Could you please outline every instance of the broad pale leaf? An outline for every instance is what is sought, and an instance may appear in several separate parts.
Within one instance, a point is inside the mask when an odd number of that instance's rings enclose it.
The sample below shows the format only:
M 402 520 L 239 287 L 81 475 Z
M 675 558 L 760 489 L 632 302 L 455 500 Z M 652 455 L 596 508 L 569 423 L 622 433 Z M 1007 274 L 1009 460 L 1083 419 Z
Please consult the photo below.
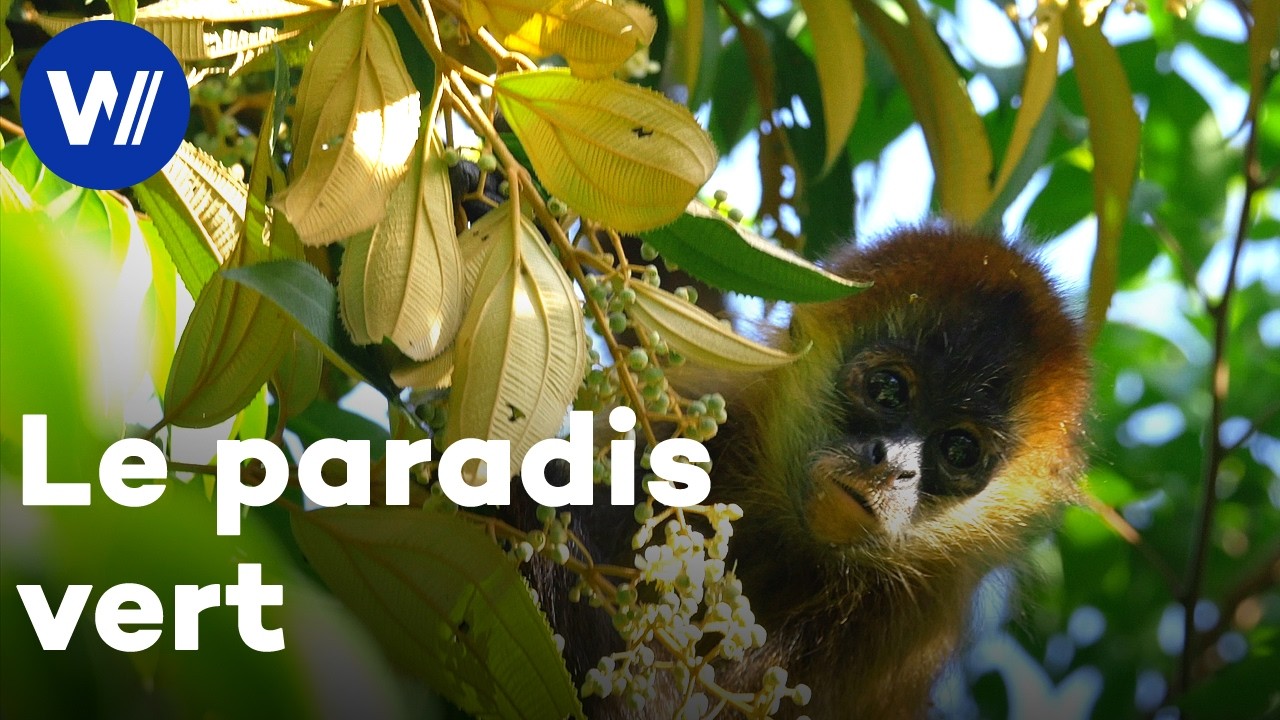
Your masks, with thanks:
M 467 22 L 474 27 L 486 26 L 507 49 L 537 58 L 558 55 L 564 58 L 575 75 L 588 79 L 598 79 L 609 75 L 623 65 L 631 56 L 651 43 L 657 23 L 647 7 L 625 0 L 610 2 L 594 0 L 464 0 L 463 11 Z
M 332 508 L 292 515 L 293 532 L 305 555 L 330 588 L 360 617 L 390 655 L 467 713 L 479 718 L 528 719 L 583 717 L 575 689 L 554 642 L 547 621 L 534 604 L 525 580 L 483 531 L 457 517 L 402 508 Z
M 319 0 L 315 2 L 292 2 L 288 0 L 163 0 L 138 9 L 133 23 L 154 34 L 172 50 L 177 58 L 185 63 L 214 60 L 262 49 L 293 38 L 334 16 L 339 6 Z M 52 35 L 81 22 L 113 18 L 111 14 L 83 18 L 45 15 L 28 8 L 23 16 Z M 282 22 L 283 27 L 274 27 L 273 21 Z
M 828 171 L 840 155 L 845 152 L 846 142 L 853 128 L 861 101 L 865 80 L 865 51 L 852 4 L 847 0 L 800 0 L 814 44 L 815 62 L 820 85 L 826 140 L 826 147 L 823 171 Z
M 453 214 L 453 205 L 447 164 L 444 160 L 442 144 L 434 132 L 430 132 L 426 152 L 417 153 L 409 175 L 393 193 L 385 217 L 370 234 L 361 234 L 348 243 L 338 285 L 343 319 L 356 344 L 372 344 L 389 338 L 408 358 L 426 361 L 452 342 L 461 321 L 463 308 L 463 274 Z
M 507 221 L 498 225 L 454 349 L 453 388 L 449 398 L 450 442 L 463 438 L 501 439 L 511 441 L 511 467 L 517 472 L 526 451 L 536 442 L 555 435 L 587 369 L 587 355 L 581 309 L 569 279 L 535 226 L 523 217 L 513 217 L 509 202 L 491 212 Z
M 1064 16 L 1064 30 L 1073 55 L 1085 112 L 1089 122 L 1089 136 L 1093 159 L 1094 211 L 1097 218 L 1097 244 L 1090 272 L 1089 296 L 1085 319 L 1087 332 L 1092 339 L 1100 329 L 1118 282 L 1119 268 L 1119 245 L 1127 215 L 1128 205 L 1137 167 L 1141 129 L 1125 70 L 1115 50 L 1102 32 L 1100 21 L 1087 26 L 1076 7 L 1071 5 Z
M 134 188 L 141 206 L 152 218 L 185 286 L 197 298 L 202 287 L 228 257 L 243 229 L 248 191 L 246 183 L 232 176 L 227 168 L 202 150 L 184 141 L 172 160 L 158 173 Z
M 275 200 L 306 245 L 324 245 L 371 228 L 382 219 L 388 198 L 407 172 L 413 148 L 417 143 L 420 114 L 419 96 L 405 67 L 391 29 L 370 4 L 345 8 L 323 34 L 302 74 L 295 113 L 295 152 L 292 168 L 294 183 Z
M 887 51 L 925 135 L 936 177 L 936 190 L 941 212 L 962 223 L 974 223 L 981 217 L 992 200 L 990 181 L 993 170 L 993 158 L 986 130 L 967 92 L 966 86 L 941 40 L 915 0 L 901 0 L 899 4 L 906 14 L 906 25 L 889 15 L 873 0 L 853 0 L 858 14 Z
M 679 216 L 716 167 L 715 147 L 687 109 L 654 92 L 612 78 L 593 82 L 582 81 L 559 68 L 499 75 L 494 91 L 505 115 L 522 144 L 545 188 L 586 217 L 625 232 L 638 232 L 667 224 Z
M 993 198 L 1001 195 L 1031 142 L 1035 131 L 1046 108 L 1053 97 L 1058 71 L 1058 50 L 1063 31 L 1062 10 L 1055 0 L 1043 0 L 1038 6 L 1036 20 L 1028 49 L 1021 96 L 1021 102 L 1015 122 L 1013 132 L 1002 162 L 999 175 L 992 190 Z
M 666 260 L 676 263 L 682 270 L 719 289 L 757 296 L 769 300 L 808 302 L 832 300 L 856 293 L 868 285 L 840 277 L 819 268 L 798 255 L 780 248 L 738 224 L 729 221 L 696 199 L 689 204 L 687 213 L 671 224 L 642 234 L 643 239 L 659 251 Z
M 493 247 L 504 242 L 509 242 L 511 217 L 508 209 L 500 209 L 488 213 L 475 222 L 458 237 L 461 260 L 464 270 L 464 276 L 462 284 L 463 306 L 469 308 L 482 269 Z M 450 386 L 454 363 L 454 346 L 450 345 L 435 357 L 423 362 L 407 363 L 391 370 L 392 379 L 399 387 L 428 388 L 441 388 Z
M 451 386 L 454 367 L 453 347 L 449 347 L 435 357 L 423 362 L 409 363 L 393 368 L 390 373 L 391 378 L 398 387 L 423 390 L 430 389 L 442 389 Z
M 631 287 L 636 291 L 636 302 L 629 310 L 634 319 L 649 329 L 659 332 L 671 348 L 698 364 L 731 371 L 759 371 L 781 366 L 792 362 L 800 356 L 751 341 L 738 335 L 728 326 L 694 304 L 646 283 L 632 283 Z

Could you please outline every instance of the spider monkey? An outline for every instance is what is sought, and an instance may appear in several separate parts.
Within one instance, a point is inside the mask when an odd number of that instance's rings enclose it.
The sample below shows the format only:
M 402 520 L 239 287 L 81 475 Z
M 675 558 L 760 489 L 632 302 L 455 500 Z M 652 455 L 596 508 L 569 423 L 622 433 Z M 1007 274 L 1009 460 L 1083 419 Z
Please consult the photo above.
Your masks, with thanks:
M 708 447 L 714 460 L 711 502 L 736 502 L 744 511 L 729 549 L 739 577 L 768 640 L 741 662 L 716 673 L 728 688 L 757 688 L 766 667 L 781 666 L 814 693 L 807 707 L 780 711 L 815 718 L 915 718 L 928 713 L 931 684 L 961 642 L 971 598 L 984 574 L 1013 560 L 1074 496 L 1082 464 L 1082 423 L 1089 391 L 1087 351 L 1077 323 L 1039 264 L 994 234 L 932 226 L 898 231 L 869 246 L 845 245 L 823 264 L 838 275 L 874 281 L 871 289 L 843 300 L 794 307 L 789 328 L 776 330 L 769 341 L 781 347 L 810 348 L 794 363 L 749 382 L 726 376 L 720 384 L 742 388 L 729 404 L 730 420 Z M 622 648 L 603 611 L 563 599 L 571 581 L 559 567 L 534 565 L 531 577 L 554 629 L 565 637 L 568 666 L 578 679 L 604 655 Z M 575 514 L 574 526 L 593 548 L 594 556 L 630 564 L 630 509 L 600 504 Z M 611 698 L 586 705 L 589 718 L 674 718 L 679 703 L 674 688 L 658 688 L 657 696 L 637 711 Z

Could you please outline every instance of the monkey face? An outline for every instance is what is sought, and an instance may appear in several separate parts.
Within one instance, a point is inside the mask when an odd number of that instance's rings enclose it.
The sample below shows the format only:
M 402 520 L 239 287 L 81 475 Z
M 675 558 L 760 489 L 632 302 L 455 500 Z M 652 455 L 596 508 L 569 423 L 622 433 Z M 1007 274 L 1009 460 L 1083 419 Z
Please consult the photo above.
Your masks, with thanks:
M 768 389 L 774 399 L 769 411 L 779 439 L 764 455 L 787 483 L 787 497 L 802 517 L 805 532 L 820 545 L 837 545 L 847 557 L 902 559 L 904 549 L 911 557 L 953 562 L 959 536 L 971 554 L 994 554 L 1069 498 L 1079 469 L 1081 421 L 1088 392 L 1087 352 L 1076 324 L 1039 265 L 993 236 L 934 228 L 904 231 L 868 247 L 846 247 L 826 263 L 837 274 L 875 282 L 866 292 L 835 302 L 797 308 L 790 330 L 792 344 L 813 343 L 808 361 L 784 370 Z
M 902 324 L 886 325 L 849 350 L 849 358 L 832 382 L 838 409 L 837 430 L 810 453 L 808 472 L 811 489 L 808 511 L 810 529 L 819 540 L 844 546 L 871 537 L 892 542 L 910 537 L 912 528 L 985 489 L 998 471 L 1004 458 L 1016 449 L 1009 429 L 1016 375 L 1023 373 L 1017 360 L 1018 333 L 1000 325 L 1005 313 L 985 313 L 993 322 L 984 325 L 962 307 L 901 333 Z M 978 304 L 988 311 L 1001 304 L 997 299 L 977 297 Z

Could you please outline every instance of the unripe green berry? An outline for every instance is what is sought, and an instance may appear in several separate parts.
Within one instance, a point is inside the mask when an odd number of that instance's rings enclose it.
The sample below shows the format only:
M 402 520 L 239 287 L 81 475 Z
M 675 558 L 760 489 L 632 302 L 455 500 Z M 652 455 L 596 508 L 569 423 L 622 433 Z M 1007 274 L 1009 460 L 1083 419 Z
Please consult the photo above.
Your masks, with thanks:
M 639 347 L 635 347 L 630 350 L 627 357 L 627 364 L 629 368 L 635 371 L 640 371 L 646 368 L 649 363 L 649 357 L 646 350 Z

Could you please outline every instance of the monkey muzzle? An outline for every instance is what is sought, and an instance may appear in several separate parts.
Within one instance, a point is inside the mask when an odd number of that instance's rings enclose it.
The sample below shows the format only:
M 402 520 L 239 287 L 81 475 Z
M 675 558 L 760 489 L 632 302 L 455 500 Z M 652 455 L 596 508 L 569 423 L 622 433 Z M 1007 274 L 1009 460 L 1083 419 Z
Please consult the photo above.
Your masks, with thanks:
M 907 528 L 918 506 L 921 475 L 923 467 L 923 440 L 912 436 L 882 438 L 845 438 L 838 444 L 817 450 L 812 456 L 809 475 L 813 484 L 806 510 L 810 528 L 816 537 L 825 542 L 841 545 L 854 543 L 873 534 L 897 536 Z

